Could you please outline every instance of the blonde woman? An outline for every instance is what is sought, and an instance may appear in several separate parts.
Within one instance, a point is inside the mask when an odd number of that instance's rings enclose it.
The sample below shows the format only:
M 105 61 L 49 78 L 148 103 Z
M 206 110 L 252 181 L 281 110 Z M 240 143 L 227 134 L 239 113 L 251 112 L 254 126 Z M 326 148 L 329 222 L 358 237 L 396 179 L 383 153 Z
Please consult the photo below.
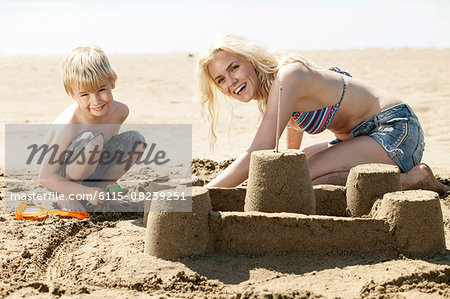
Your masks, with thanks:
M 216 41 L 207 52 L 200 56 L 198 66 L 199 91 L 203 115 L 210 122 L 210 142 L 214 143 L 216 138 L 215 132 L 218 113 L 218 103 L 217 90 L 228 97 L 244 102 L 256 100 L 263 116 L 258 130 L 249 148 L 245 151 L 226 169 L 207 185 L 207 187 L 235 187 L 247 179 L 251 151 L 274 148 L 277 123 L 279 86 L 283 86 L 283 98 L 280 114 L 280 135 L 287 127 L 287 148 L 299 150 L 304 133 L 317 134 L 327 129 L 335 134 L 337 140 L 304 148 L 313 184 L 345 184 L 349 170 L 354 166 L 365 163 L 381 163 L 397 165 L 401 170 L 402 185 L 404 189 L 430 189 L 442 193 L 447 188 L 435 180 L 429 166 L 420 163 L 425 144 L 422 128 L 412 109 L 397 96 L 363 82 L 336 68 L 330 69 L 321 69 L 301 56 L 289 56 L 271 52 L 257 44 L 234 35 L 225 35 Z

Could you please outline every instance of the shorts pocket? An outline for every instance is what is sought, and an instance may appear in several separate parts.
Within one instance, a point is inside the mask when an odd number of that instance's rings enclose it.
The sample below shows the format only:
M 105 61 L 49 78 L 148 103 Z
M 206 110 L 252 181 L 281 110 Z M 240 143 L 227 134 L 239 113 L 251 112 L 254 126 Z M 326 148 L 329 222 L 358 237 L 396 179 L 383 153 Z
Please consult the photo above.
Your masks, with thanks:
M 381 121 L 380 123 L 381 125 L 392 126 L 398 124 L 400 122 L 409 122 L 410 120 L 410 118 L 408 117 L 397 117 L 385 121 Z
M 424 136 L 423 131 L 421 127 L 419 127 L 419 131 L 418 142 L 417 146 L 412 156 L 414 166 L 418 165 L 421 161 L 425 147 Z
M 402 146 L 402 145 L 407 139 L 409 132 L 409 126 L 408 122 L 401 122 L 403 123 L 398 123 L 394 126 L 394 130 L 397 132 L 398 136 L 394 142 L 392 144 L 393 147 L 398 148 Z

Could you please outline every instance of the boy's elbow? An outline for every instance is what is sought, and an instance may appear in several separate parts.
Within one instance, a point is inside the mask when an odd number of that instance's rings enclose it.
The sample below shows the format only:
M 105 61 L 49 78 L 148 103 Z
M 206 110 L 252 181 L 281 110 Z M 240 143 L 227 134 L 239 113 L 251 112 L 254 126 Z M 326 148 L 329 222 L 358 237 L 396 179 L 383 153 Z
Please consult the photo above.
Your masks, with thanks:
M 40 174 L 38 177 L 38 183 L 44 186 L 46 186 L 46 184 L 48 181 L 48 179 L 43 178 Z
M 53 180 L 51 179 L 50 179 L 48 174 L 39 173 L 38 176 L 38 183 L 46 187 L 48 187 L 48 183 Z

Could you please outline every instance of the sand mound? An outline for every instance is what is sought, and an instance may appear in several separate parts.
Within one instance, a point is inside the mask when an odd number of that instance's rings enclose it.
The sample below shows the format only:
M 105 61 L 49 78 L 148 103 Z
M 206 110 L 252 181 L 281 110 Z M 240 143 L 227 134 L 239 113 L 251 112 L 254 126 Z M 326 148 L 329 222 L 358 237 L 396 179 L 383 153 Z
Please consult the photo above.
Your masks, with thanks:
M 231 164 L 235 159 L 230 159 L 218 162 L 213 160 L 207 159 L 202 159 L 194 158 L 192 161 L 193 186 L 202 186 L 207 184 L 223 170 Z

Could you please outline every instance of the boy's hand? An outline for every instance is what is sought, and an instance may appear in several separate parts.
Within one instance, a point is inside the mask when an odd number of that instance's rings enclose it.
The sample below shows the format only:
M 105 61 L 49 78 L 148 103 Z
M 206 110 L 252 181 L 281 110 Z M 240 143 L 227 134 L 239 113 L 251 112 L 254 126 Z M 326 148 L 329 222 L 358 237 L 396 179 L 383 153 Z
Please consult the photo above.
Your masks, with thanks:
M 87 212 L 87 210 L 85 206 L 83 201 L 73 200 L 61 200 L 57 202 L 56 203 L 56 208 L 63 210 L 77 212 Z
M 62 200 L 57 203 L 57 207 L 60 209 L 77 212 L 88 212 L 89 207 L 96 206 L 100 205 L 102 203 L 102 199 L 106 198 L 106 194 L 104 190 L 100 188 L 94 187 L 89 187 L 89 188 L 82 193 L 83 194 L 78 194 L 77 198 L 84 200 Z
M 92 187 L 88 189 L 91 189 L 90 196 L 87 197 L 91 199 L 86 202 L 88 202 L 93 205 L 97 206 L 103 202 L 107 197 L 107 196 L 106 192 L 102 189 L 97 187 Z

